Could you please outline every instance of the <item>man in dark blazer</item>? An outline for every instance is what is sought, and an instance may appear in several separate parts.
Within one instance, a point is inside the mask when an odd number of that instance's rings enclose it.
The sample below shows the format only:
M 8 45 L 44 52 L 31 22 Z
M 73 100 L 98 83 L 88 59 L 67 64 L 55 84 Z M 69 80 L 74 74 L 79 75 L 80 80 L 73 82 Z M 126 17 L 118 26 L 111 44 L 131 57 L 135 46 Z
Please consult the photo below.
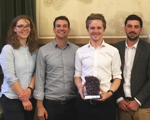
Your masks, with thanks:
M 116 44 L 114 45 L 118 48 L 120 55 L 122 63 L 122 68 L 121 66 L 122 72 L 122 82 L 116 94 L 117 100 L 116 98 L 119 108 L 119 113 L 118 111 L 119 116 L 119 120 L 150 120 L 150 45 L 146 42 L 140 39 L 139 38 L 140 32 L 141 34 L 143 22 L 139 16 L 133 14 L 128 16 L 125 21 L 125 27 L 124 27 L 127 37 L 127 39 Z

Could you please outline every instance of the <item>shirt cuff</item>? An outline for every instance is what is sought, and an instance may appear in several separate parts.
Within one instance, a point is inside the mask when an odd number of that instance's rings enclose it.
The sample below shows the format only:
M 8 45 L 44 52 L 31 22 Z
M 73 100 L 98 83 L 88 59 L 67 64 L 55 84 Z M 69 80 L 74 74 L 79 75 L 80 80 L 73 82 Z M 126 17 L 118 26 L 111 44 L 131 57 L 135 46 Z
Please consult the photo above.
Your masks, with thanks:
M 140 101 L 135 98 L 134 98 L 138 103 L 140 106 L 142 105 Z
M 75 73 L 74 77 L 81 77 L 81 72 L 77 71 L 75 71 Z
M 125 98 L 121 97 L 116 100 L 117 104 L 122 100 Z
M 33 95 L 35 99 L 40 100 L 44 100 L 44 93 L 36 91 L 35 89 Z

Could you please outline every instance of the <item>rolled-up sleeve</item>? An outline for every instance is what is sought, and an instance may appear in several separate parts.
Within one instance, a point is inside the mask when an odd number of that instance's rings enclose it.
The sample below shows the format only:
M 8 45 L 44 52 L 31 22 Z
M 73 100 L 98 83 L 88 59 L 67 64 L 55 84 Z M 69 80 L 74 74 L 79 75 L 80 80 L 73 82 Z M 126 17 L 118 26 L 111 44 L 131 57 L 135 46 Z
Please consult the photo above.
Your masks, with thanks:
M 15 60 L 13 50 L 11 46 L 9 45 L 7 45 L 3 47 L 0 57 L 0 62 L 3 72 L 5 76 L 4 75 L 6 82 L 7 80 L 8 85 L 10 86 L 18 80 L 18 78 L 16 76 L 15 70 L 15 66 L 14 64 Z
M 122 79 L 121 74 L 121 62 L 119 53 L 117 49 L 115 49 L 112 62 L 112 71 L 113 79 L 117 78 Z
M 75 77 L 81 77 L 82 73 L 82 65 L 79 55 L 79 48 L 76 52 L 75 61 Z
M 37 59 L 36 68 L 36 75 L 35 84 L 34 97 L 38 100 L 43 100 L 44 98 L 44 91 L 45 77 L 45 61 L 42 54 L 42 52 L 39 48 Z

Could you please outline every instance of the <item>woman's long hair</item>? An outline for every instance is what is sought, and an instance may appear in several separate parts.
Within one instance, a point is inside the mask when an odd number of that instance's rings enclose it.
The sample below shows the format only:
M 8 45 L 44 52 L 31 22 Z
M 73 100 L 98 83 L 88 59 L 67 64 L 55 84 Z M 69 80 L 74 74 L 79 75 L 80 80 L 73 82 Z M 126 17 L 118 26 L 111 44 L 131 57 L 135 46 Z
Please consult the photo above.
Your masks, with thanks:
M 14 27 L 16 27 L 17 22 L 21 19 L 25 19 L 29 21 L 30 23 L 31 30 L 29 35 L 27 39 L 27 44 L 29 48 L 29 51 L 32 52 L 37 49 L 37 33 L 35 27 L 35 26 L 32 20 L 29 16 L 25 15 L 20 15 L 16 17 L 15 17 L 13 21 L 11 22 L 7 35 L 7 44 L 8 44 L 12 45 L 14 49 L 19 49 L 20 45 L 21 45 L 20 42 L 17 37 L 16 33 L 14 31 Z

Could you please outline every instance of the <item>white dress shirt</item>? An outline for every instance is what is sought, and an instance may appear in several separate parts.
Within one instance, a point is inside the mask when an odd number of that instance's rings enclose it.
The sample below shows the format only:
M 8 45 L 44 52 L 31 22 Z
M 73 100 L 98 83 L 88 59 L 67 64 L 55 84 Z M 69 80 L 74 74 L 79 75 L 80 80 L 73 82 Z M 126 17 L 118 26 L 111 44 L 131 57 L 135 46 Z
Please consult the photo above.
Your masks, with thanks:
M 109 90 L 109 89 L 111 85 L 110 79 L 111 81 L 112 77 L 113 79 L 117 78 L 121 79 L 121 72 L 120 68 L 121 64 L 120 58 L 118 50 L 114 47 L 104 42 L 104 39 L 103 42 L 101 46 L 100 46 L 96 49 L 91 46 L 90 43 L 85 45 L 77 50 L 76 54 L 75 67 L 76 68 L 75 73 L 75 77 L 81 77 L 82 81 L 82 85 L 85 81 L 85 76 L 93 76 L 97 77 L 100 81 L 100 88 L 101 88 L 105 91 Z
M 130 48 L 127 44 L 127 43 L 126 41 L 125 56 L 125 61 L 123 74 L 124 78 L 124 82 L 123 87 L 125 95 L 125 97 L 132 97 L 131 94 L 131 74 L 134 60 L 137 47 L 139 41 L 138 41 L 131 47 Z M 118 99 L 117 102 L 119 102 L 123 99 L 122 97 Z M 139 104 L 140 105 L 142 104 L 135 98 L 134 98 Z
M 131 86 L 130 81 L 131 77 L 131 73 L 133 65 L 133 61 L 134 61 L 135 54 L 137 47 L 137 43 L 132 46 L 133 47 L 128 47 L 127 43 L 126 42 L 125 55 L 125 59 L 124 70 L 123 74 L 125 82 L 124 80 L 124 84 L 123 87 L 124 89 L 125 97 L 132 97 L 131 94 L 131 89 L 130 84 Z

